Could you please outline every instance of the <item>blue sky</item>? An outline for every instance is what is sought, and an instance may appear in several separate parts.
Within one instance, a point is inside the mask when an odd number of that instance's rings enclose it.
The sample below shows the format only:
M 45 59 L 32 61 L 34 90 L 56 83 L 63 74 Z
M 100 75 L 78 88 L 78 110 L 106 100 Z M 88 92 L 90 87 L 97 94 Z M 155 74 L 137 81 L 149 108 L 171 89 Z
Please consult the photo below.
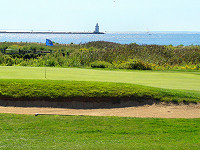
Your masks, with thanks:
M 49 31 L 47 30 L 56 31 L 93 31 L 96 23 L 99 23 L 101 31 L 150 31 L 200 31 L 200 0 L 0 0 L 1 5 L 0 10 L 0 30 L 42 30 Z

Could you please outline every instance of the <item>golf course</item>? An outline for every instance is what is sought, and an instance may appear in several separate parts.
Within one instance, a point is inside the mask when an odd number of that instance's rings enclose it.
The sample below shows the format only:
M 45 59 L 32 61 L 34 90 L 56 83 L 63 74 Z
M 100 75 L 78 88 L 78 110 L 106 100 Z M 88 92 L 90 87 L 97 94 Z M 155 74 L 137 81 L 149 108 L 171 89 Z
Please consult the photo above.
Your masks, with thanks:
M 0 150 L 200 150 L 200 18 L 200 0 L 106 0 L 57 0 L 1 0 L 0 43 Z
M 54 115 L 34 116 L 35 111 L 32 111 L 32 115 L 24 115 L 10 114 L 7 112 L 0 114 L 0 128 L 1 132 L 0 137 L 0 149 L 80 149 L 172 149 L 198 149 L 200 145 L 199 140 L 200 129 L 199 127 L 200 119 L 172 119 L 137 118 L 77 116 L 64 116 Z M 0 86 L 1 100 L 31 100 L 35 100 L 39 101 L 44 99 L 48 101 L 62 99 L 77 97 L 81 100 L 90 97 L 94 100 L 95 96 L 98 100 L 109 99 L 114 99 L 117 97 L 123 97 L 134 100 L 154 99 L 164 101 L 178 102 L 199 103 L 200 99 L 200 72 L 196 71 L 192 72 L 170 71 L 146 71 L 114 70 L 90 69 L 70 68 L 38 67 L 34 67 L 0 66 Z M 8 106 L 6 109 L 12 113 Z
M 140 46 L 135 44 L 125 45 L 118 45 L 113 43 L 101 42 L 94 42 L 83 45 L 68 45 L 66 46 L 57 44 L 53 49 L 47 49 L 43 44 L 31 43 L 1 43 L 5 53 L 7 49 L 16 49 L 21 52 L 20 54 L 4 55 L 0 55 L 0 132 L 0 149 L 114 149 L 199 149 L 200 145 L 200 118 L 199 104 L 200 100 L 200 77 L 198 53 L 190 53 L 191 49 L 195 49 L 200 50 L 198 46 L 179 47 L 163 46 Z M 42 50 L 55 51 L 50 54 L 37 54 L 37 50 Z M 30 49 L 33 53 L 22 55 L 27 49 Z M 129 56 L 134 57 L 129 60 Z M 102 46 L 107 48 L 105 51 Z

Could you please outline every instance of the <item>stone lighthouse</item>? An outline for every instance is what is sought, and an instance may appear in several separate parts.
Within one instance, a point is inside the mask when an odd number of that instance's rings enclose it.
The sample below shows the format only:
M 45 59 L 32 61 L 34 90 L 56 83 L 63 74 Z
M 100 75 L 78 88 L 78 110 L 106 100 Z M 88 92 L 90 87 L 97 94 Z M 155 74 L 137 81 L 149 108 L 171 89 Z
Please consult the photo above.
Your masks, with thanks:
M 99 33 L 99 27 L 98 22 L 95 27 L 95 29 L 94 33 Z

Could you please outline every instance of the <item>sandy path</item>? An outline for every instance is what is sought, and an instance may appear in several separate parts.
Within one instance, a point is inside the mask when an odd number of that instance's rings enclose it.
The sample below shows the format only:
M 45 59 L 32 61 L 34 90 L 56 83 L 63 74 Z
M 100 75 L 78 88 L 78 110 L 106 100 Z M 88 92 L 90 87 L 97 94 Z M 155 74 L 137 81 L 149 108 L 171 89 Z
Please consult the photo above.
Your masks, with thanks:
M 25 114 L 32 114 L 34 115 L 35 113 L 42 114 L 46 114 L 67 115 L 78 115 L 99 116 L 109 116 L 130 117 L 151 118 L 200 118 L 200 104 L 196 105 L 177 105 L 179 106 L 173 105 L 168 105 L 170 106 L 164 105 L 150 105 L 135 107 L 120 108 L 106 109 L 73 109 L 53 108 L 40 108 L 32 107 L 34 108 L 20 107 L 1 107 L 0 105 L 0 113 L 4 113 Z

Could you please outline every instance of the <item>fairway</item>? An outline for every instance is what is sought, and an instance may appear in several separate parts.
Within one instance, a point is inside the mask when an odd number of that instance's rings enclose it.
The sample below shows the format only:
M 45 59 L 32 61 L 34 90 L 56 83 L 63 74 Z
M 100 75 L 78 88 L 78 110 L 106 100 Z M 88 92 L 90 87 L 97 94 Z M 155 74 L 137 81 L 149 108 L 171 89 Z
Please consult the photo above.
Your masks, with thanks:
M 87 69 L 71 68 L 49 68 L 51 67 L 46 68 L 47 75 L 47 79 L 45 79 L 45 68 L 39 67 L 10 67 L 0 66 L 0 79 L 33 79 L 56 80 L 61 80 L 84 81 L 91 81 L 112 82 L 129 83 L 142 85 L 162 88 L 171 89 L 178 89 L 191 90 L 200 91 L 200 72 L 185 72 L 165 71 L 124 71 L 116 70 L 118 71 L 102 70 Z
M 4 114 L 0 114 L 1 133 L 0 136 L 0 149 L 100 149 L 142 149 L 193 149 L 199 149 L 200 143 L 199 144 L 200 136 L 200 126 L 199 128 L 200 119 L 155 119 L 151 118 L 147 119 L 133 118 L 105 117 L 74 116 L 42 116 L 24 115 Z

